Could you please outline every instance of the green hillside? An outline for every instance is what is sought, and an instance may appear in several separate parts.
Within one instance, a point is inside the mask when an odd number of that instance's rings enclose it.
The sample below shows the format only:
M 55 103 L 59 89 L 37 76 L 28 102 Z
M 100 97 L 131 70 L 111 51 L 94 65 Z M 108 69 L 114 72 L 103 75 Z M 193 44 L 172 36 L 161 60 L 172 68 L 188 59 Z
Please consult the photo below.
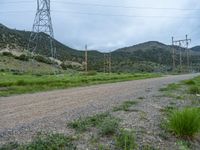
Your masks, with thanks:
M 153 41 L 144 43 L 128 47 L 122 48 L 112 52 L 112 71 L 117 72 L 163 72 L 172 70 L 172 47 L 159 42 Z M 15 30 L 14 29 L 10 29 L 1 24 L 0 25 L 0 49 L 13 49 L 16 51 L 23 51 L 27 50 L 28 41 L 31 32 Z M 56 40 L 54 40 L 55 45 L 57 50 L 57 58 L 62 61 L 70 61 L 77 62 L 81 64 L 84 62 L 84 51 L 76 50 L 65 45 L 61 43 Z M 88 70 L 104 71 L 104 64 L 105 62 L 107 65 L 107 61 L 104 62 L 104 54 L 100 52 L 96 51 L 88 51 Z M 44 44 L 48 39 L 48 35 L 44 34 L 45 33 L 40 33 L 41 41 L 40 45 L 36 51 L 38 53 L 45 56 L 50 57 L 50 52 L 48 48 Z M 191 64 L 195 65 L 195 70 L 199 70 L 200 55 L 200 51 L 197 50 L 197 48 L 193 48 L 191 53 L 192 57 L 191 60 L 192 60 Z M 183 65 L 186 66 L 186 53 L 183 53 Z M 176 64 L 179 64 L 179 54 L 176 50 Z M 173 47 L 177 49 L 179 47 Z M 184 51 L 184 49 L 181 50 Z

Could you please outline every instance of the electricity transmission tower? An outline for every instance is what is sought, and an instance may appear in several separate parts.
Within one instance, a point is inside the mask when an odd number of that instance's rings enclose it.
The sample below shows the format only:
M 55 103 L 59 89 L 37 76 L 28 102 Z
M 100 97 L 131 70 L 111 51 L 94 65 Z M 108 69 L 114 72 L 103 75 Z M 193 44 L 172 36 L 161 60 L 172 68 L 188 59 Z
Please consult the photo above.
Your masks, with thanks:
M 172 37 L 172 46 L 173 52 L 172 56 L 173 62 L 173 71 L 174 71 L 176 67 L 176 63 L 175 58 L 176 60 L 175 56 L 175 52 L 174 43 L 174 37 Z
M 176 40 L 176 42 L 172 36 L 172 45 L 174 46 L 176 46 L 174 45 L 179 46 L 180 58 L 180 60 L 179 60 L 181 71 L 182 69 L 182 60 L 183 62 L 182 55 L 182 48 L 186 49 L 187 55 L 187 67 L 189 72 L 190 66 L 190 50 L 188 49 L 189 43 L 190 41 L 191 43 L 191 39 L 188 39 L 188 35 L 186 35 L 186 39 L 180 40 Z M 173 48 L 173 67 L 175 67 L 175 52 Z
M 111 52 L 107 53 L 104 53 L 104 73 L 112 73 L 112 56 Z
M 88 72 L 88 54 L 87 45 L 85 45 L 85 72 Z
M 41 50 L 41 44 L 46 44 L 42 46 L 48 49 L 48 54 L 50 50 L 50 56 L 54 58 L 56 58 L 56 48 L 55 48 L 53 40 L 54 36 L 53 30 L 51 17 L 50 10 L 50 0 L 37 0 L 37 11 L 35 17 L 35 19 L 33 25 L 31 34 L 29 39 L 28 50 L 32 53 L 36 52 L 38 49 L 39 47 Z M 44 41 L 43 39 L 41 42 L 42 37 L 41 33 L 43 33 L 47 34 L 48 39 Z
M 112 71 L 112 55 L 110 51 L 109 56 L 109 61 L 108 59 L 109 63 L 109 67 L 108 65 L 109 68 L 109 72 L 111 75 Z

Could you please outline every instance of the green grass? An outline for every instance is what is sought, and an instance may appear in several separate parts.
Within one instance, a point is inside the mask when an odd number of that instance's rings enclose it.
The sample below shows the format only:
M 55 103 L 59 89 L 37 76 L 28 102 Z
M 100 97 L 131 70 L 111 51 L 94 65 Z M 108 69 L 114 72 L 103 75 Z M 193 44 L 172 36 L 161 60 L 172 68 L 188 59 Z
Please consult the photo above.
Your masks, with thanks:
M 189 94 L 200 94 L 200 88 L 197 86 L 193 86 L 189 87 Z
M 172 105 L 173 106 L 167 106 L 164 108 L 159 110 L 162 112 L 166 115 L 169 116 L 176 108 L 176 107 Z
M 115 134 L 117 132 L 119 125 L 119 119 L 117 119 L 113 117 L 106 117 L 100 124 L 98 128 L 101 135 L 104 135 L 102 136 L 106 135 L 106 136 Z
M 101 113 L 103 114 L 99 114 L 92 116 L 84 118 L 81 118 L 69 123 L 68 124 L 69 127 L 74 129 L 78 132 L 84 132 L 88 130 L 93 127 L 97 128 L 99 132 L 100 135 L 104 136 L 113 135 L 117 131 L 119 126 L 119 122 L 120 120 L 112 116 L 108 113 Z
M 190 143 L 186 141 L 178 141 L 177 144 L 179 148 L 179 150 L 191 150 L 190 145 Z
M 200 109 L 194 108 L 185 108 L 182 110 L 174 110 L 169 117 L 167 126 L 170 131 L 174 133 L 178 136 L 183 137 L 190 137 L 190 138 L 195 136 L 195 135 L 199 133 L 200 129 Z
M 80 118 L 72 122 L 68 123 L 68 125 L 69 127 L 74 129 L 79 132 L 83 132 L 88 130 L 89 128 L 98 126 L 99 124 L 103 122 L 105 118 L 109 117 L 111 115 L 108 113 L 101 113 L 103 114 L 99 114 L 92 116 L 84 118 Z
M 117 149 L 126 150 L 132 150 L 136 149 L 137 145 L 135 141 L 135 135 L 133 131 L 124 130 L 120 130 L 116 137 L 115 138 L 115 144 Z
M 15 149 L 16 150 L 62 150 L 66 149 L 69 150 L 75 150 L 76 148 L 72 143 L 72 139 L 69 137 L 67 137 L 62 134 L 37 134 L 39 135 L 35 137 L 32 142 L 25 144 L 20 145 L 16 143 L 10 143 L 6 144 L 1 147 L 0 146 L 0 150 L 11 150 Z
M 113 110 L 114 112 L 119 111 L 130 111 L 130 107 L 138 103 L 135 101 L 126 101 L 124 102 L 123 103 L 123 104 L 117 107 L 114 107 Z
M 187 80 L 183 82 L 187 85 L 195 85 L 197 83 L 193 80 Z
M 183 84 L 187 86 L 188 88 L 188 93 L 191 94 L 200 94 L 200 76 L 198 77 L 197 77 L 193 79 L 184 81 Z
M 174 83 L 167 85 L 167 87 L 161 88 L 160 91 L 169 91 L 176 90 L 180 88 L 180 84 L 177 84 Z
M 7 96 L 16 94 L 31 93 L 43 91 L 45 91 L 57 89 L 61 89 L 80 86 L 94 85 L 95 84 L 110 83 L 123 81 L 136 80 L 150 78 L 156 77 L 160 77 L 160 75 L 158 74 L 152 74 L 148 73 L 142 74 L 111 74 L 107 74 L 99 73 L 95 75 L 85 75 L 77 73 L 73 74 L 48 75 L 32 75 L 28 74 L 20 75 L 15 75 L 11 73 L 2 72 L 1 74 L 0 72 L 0 96 Z

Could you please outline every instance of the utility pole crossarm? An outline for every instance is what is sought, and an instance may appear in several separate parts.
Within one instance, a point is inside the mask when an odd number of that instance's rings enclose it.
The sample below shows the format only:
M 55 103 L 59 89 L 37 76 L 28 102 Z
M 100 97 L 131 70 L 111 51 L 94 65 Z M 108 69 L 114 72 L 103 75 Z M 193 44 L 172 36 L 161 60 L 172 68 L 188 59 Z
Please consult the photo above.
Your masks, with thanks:
M 191 39 L 188 39 L 188 35 L 187 34 L 185 39 L 178 40 L 174 40 L 173 36 L 172 39 L 172 46 L 179 46 L 180 58 L 180 66 L 182 70 L 182 61 L 183 61 L 182 57 L 182 53 L 183 49 L 186 49 L 187 53 L 187 62 L 188 72 L 190 69 L 189 70 L 190 66 L 190 50 L 188 49 L 189 45 L 189 42 L 191 42 Z M 176 60 L 173 58 L 173 62 L 174 61 Z M 175 55 L 174 53 L 173 55 Z M 174 62 L 173 63 L 174 66 Z

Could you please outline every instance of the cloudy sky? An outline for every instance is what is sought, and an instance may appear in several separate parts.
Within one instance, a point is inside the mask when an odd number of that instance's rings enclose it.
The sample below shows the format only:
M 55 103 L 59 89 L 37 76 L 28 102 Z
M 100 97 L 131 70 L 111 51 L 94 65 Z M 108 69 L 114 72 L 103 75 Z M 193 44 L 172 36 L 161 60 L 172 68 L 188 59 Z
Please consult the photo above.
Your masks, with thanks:
M 173 36 L 177 39 L 184 39 L 187 33 L 192 40 L 191 46 L 200 44 L 200 0 L 51 0 L 51 12 L 55 38 L 61 42 L 73 48 L 79 49 L 83 49 L 85 44 L 88 44 L 89 49 L 96 49 L 102 51 L 114 50 L 125 46 L 129 46 L 148 41 L 159 41 L 167 44 L 171 44 L 171 36 Z M 0 0 L 0 23 L 12 28 L 23 30 L 31 30 L 36 10 L 36 0 Z

